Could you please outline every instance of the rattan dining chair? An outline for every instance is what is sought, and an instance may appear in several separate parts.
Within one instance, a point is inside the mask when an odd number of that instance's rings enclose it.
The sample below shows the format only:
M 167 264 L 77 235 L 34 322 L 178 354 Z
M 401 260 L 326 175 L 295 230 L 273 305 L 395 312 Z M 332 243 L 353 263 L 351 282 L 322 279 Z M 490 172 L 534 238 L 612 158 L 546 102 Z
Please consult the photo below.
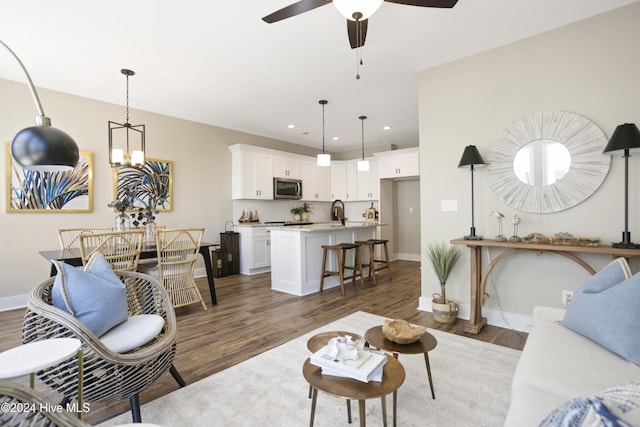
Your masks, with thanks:
M 179 307 L 200 302 L 206 311 L 206 305 L 198 289 L 193 276 L 203 234 L 205 228 L 178 228 L 172 229 L 166 228 L 158 229 L 156 234 L 157 254 L 158 263 L 154 266 L 139 265 L 139 271 L 149 275 L 157 276 L 167 291 L 174 307 Z
M 82 397 L 85 402 L 114 401 L 129 399 L 134 422 L 140 422 L 140 408 L 138 395 L 152 384 L 168 370 L 180 386 L 184 386 L 184 382 L 173 365 L 175 355 L 177 330 L 175 314 L 167 293 L 156 278 L 136 272 L 115 271 L 115 273 L 125 285 L 129 317 L 144 314 L 153 314 L 164 318 L 164 325 L 159 334 L 146 343 L 126 352 L 116 352 L 98 337 L 84 324 L 75 317 L 53 305 L 52 288 L 56 277 L 51 277 L 34 288 L 30 293 L 23 323 L 23 343 L 54 338 L 71 337 L 81 340 L 83 355 L 82 360 L 83 378 Z M 36 374 L 39 380 L 70 400 L 77 400 L 77 390 L 78 364 L 66 364 L 44 369 Z
M 100 233 L 80 233 L 80 246 L 81 256 L 83 264 L 87 263 L 93 253 L 100 252 L 104 258 L 111 266 L 114 271 L 136 271 L 141 250 L 144 232 L 143 230 L 127 230 L 123 231 L 115 231 Z
M 97 233 L 102 233 L 107 232 L 113 230 L 109 227 L 85 227 L 83 228 L 74 228 L 58 229 L 57 232 L 61 250 L 80 249 L 80 233 L 90 234 Z

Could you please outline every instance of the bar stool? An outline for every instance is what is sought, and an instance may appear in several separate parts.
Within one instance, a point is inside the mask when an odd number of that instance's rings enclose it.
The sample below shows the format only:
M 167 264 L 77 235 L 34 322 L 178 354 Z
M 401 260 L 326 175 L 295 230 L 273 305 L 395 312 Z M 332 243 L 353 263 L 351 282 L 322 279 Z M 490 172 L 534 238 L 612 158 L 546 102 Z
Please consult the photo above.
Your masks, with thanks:
M 356 243 L 342 243 L 335 245 L 322 245 L 323 252 L 322 267 L 322 272 L 320 284 L 320 291 L 323 291 L 324 277 L 337 275 L 340 279 L 341 295 L 345 296 L 344 282 L 348 279 L 352 279 L 352 283 L 355 283 L 355 279 L 359 276 L 362 288 L 364 288 L 364 283 L 361 260 L 360 257 L 360 245 Z M 326 265 L 327 255 L 329 251 L 334 251 L 337 257 L 338 271 L 331 271 L 326 269 Z M 350 266 L 345 264 L 347 251 L 355 248 L 354 260 L 354 264 Z M 344 275 L 346 270 L 351 270 L 352 274 L 348 276 Z
M 376 272 L 387 269 L 388 273 L 388 277 L 390 281 L 392 277 L 389 261 L 388 245 L 388 240 L 384 239 L 371 239 L 364 241 L 356 241 L 355 243 L 369 248 L 369 262 L 368 266 L 369 270 L 367 277 L 372 277 L 375 286 L 377 283 L 376 276 Z M 375 259 L 375 245 L 384 245 L 384 253 L 385 259 Z M 376 263 L 383 264 L 380 266 L 376 266 Z

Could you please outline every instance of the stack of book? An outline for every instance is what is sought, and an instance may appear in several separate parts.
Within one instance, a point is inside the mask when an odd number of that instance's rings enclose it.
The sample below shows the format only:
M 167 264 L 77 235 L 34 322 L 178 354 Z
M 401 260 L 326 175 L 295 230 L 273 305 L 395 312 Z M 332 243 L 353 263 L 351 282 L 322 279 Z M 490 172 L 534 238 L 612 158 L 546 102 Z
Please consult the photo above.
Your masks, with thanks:
M 385 353 L 367 348 L 358 351 L 358 358 L 350 360 L 342 360 L 333 357 L 329 354 L 327 346 L 325 346 L 311 355 L 310 360 L 311 364 L 322 368 L 322 374 L 325 375 L 342 377 L 355 379 L 364 382 L 375 381 L 379 382 L 382 381 L 382 375 L 385 362 L 386 363 L 387 357 Z

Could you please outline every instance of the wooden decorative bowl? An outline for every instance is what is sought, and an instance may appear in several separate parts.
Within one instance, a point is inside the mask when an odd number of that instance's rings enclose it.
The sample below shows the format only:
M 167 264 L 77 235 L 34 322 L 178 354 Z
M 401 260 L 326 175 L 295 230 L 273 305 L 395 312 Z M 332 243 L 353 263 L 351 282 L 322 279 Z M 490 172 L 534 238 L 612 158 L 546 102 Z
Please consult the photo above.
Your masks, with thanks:
M 404 320 L 397 319 L 395 320 L 385 320 L 382 329 L 383 334 L 388 340 L 398 344 L 410 344 L 419 340 L 426 332 L 426 327 L 420 326 L 413 326 Z

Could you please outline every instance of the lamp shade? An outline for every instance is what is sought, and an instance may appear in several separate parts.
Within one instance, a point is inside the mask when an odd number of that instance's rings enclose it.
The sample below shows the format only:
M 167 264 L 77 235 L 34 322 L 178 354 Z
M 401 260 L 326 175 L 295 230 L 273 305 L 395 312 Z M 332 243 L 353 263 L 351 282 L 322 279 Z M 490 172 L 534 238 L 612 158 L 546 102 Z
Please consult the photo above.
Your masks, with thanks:
M 467 145 L 465 149 L 459 163 L 458 167 L 469 167 L 473 166 L 482 167 L 486 165 L 475 145 Z
M 632 150 L 640 148 L 640 131 L 636 125 L 632 123 L 626 123 L 617 126 L 608 143 L 603 152 L 605 154 L 612 153 L 622 150 Z
M 317 155 L 317 166 L 327 167 L 330 166 L 331 162 L 331 158 L 330 154 L 326 153 L 321 153 Z
M 356 15 L 358 20 L 364 20 L 369 18 L 380 7 L 384 0 L 333 0 L 333 3 L 340 13 L 349 20 L 356 21 Z
M 73 169 L 76 165 L 79 159 L 79 150 L 77 145 L 73 139 L 66 133 L 56 128 L 48 126 L 36 126 L 26 128 L 17 133 L 11 143 L 11 153 L 16 162 L 21 165 L 24 169 L 38 171 L 64 171 Z

